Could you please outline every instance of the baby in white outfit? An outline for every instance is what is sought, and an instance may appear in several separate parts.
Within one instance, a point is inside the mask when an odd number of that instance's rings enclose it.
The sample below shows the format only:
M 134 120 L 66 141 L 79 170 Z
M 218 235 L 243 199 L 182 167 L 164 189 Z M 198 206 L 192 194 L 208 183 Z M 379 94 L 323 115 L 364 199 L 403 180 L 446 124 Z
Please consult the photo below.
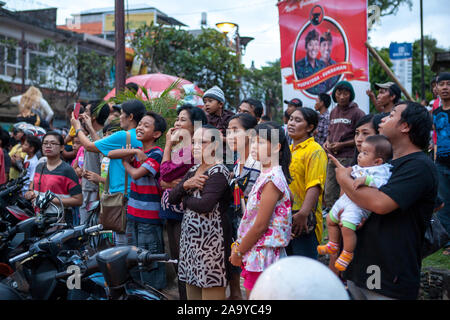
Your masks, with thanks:
M 353 258 L 353 252 L 356 246 L 356 235 L 355 230 L 363 218 L 367 220 L 370 212 L 359 207 L 344 193 L 340 197 L 333 206 L 327 217 L 327 225 L 329 237 L 329 242 L 325 245 L 317 246 L 318 254 L 332 254 L 339 251 L 340 237 L 342 233 L 344 249 L 334 265 L 340 271 L 344 271 Z M 354 179 L 354 188 L 365 185 L 371 187 L 378 188 L 387 183 L 391 175 L 390 170 L 392 166 L 385 162 L 392 158 L 392 146 L 386 137 L 379 135 L 367 137 L 361 146 L 361 151 L 358 156 L 358 165 L 353 165 L 351 174 Z M 342 222 L 342 229 L 338 226 Z M 343 210 L 340 216 L 337 214 Z

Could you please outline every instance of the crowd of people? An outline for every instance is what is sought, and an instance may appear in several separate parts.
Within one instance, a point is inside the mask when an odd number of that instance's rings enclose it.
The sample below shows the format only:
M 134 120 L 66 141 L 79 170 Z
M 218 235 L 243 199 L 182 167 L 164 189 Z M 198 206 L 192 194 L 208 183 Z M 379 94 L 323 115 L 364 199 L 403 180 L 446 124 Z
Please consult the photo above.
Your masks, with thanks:
M 187 105 L 178 106 L 176 121 L 171 129 L 161 115 L 147 110 L 141 101 L 134 99 L 115 106 L 93 101 L 83 103 L 78 118 L 69 107 L 70 128 L 68 132 L 51 127 L 52 112 L 47 111 L 41 95 L 27 92 L 19 98 L 20 120 L 39 125 L 36 121 L 47 122 L 49 130 L 40 139 L 16 126 L 10 134 L 3 129 L 0 133 L 0 185 L 16 177 L 25 169 L 30 182 L 23 189 L 24 197 L 30 200 L 49 190 L 60 196 L 64 207 L 72 209 L 71 219 L 74 225 L 87 223 L 89 207 L 105 192 L 126 194 L 128 198 L 126 232 L 114 232 L 112 245 L 135 245 L 157 253 L 167 252 L 180 262 L 176 265 L 179 299 L 242 299 L 249 296 L 259 276 L 271 265 L 286 256 L 304 256 L 315 260 L 324 253 L 330 256 L 329 268 L 345 283 L 354 299 L 416 299 L 418 295 L 424 233 L 434 210 L 448 232 L 450 206 L 445 205 L 449 199 L 450 111 L 450 73 L 440 73 L 433 82 L 435 97 L 433 111 L 416 102 L 400 100 L 402 94 L 395 83 L 376 84 L 378 96 L 368 91 L 378 113 L 366 115 L 355 102 L 355 93 L 351 82 L 339 81 L 330 95 L 318 94 L 315 106 L 304 106 L 300 99 L 285 100 L 284 126 L 268 119 L 260 101 L 250 98 L 243 100 L 234 113 L 225 108 L 226 97 L 218 85 L 209 89 L 203 94 L 204 108 Z M 157 289 L 167 288 L 165 264 L 156 263 L 152 269 L 143 273 L 142 279 Z M 380 287 L 368 288 L 369 266 L 380 267 Z M 165 142 L 163 149 L 156 144 L 164 134 Z M 167 232 L 168 248 L 164 245 L 163 232 Z M 246 291 L 244 296 L 240 287 L 241 277 Z M 450 255 L 450 243 L 442 254 Z M 331 101 L 337 105 L 330 112 Z

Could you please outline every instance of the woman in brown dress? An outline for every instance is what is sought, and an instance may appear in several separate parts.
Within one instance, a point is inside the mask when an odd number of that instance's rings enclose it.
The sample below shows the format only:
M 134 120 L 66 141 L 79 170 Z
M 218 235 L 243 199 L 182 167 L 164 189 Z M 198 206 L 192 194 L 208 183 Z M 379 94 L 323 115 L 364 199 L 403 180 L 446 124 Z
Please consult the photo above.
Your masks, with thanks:
M 193 153 L 195 164 L 187 173 L 181 182 L 170 191 L 169 198 L 169 203 L 178 204 L 182 202 L 185 209 L 181 227 L 180 253 L 178 269 L 179 280 L 186 282 L 187 300 L 202 300 L 225 299 L 225 290 L 229 279 L 231 266 L 226 258 L 230 255 L 231 231 L 226 212 L 231 199 L 231 192 L 229 188 L 230 173 L 223 163 L 221 149 L 223 144 L 221 135 L 217 129 L 209 125 L 205 125 L 195 131 L 194 138 Z

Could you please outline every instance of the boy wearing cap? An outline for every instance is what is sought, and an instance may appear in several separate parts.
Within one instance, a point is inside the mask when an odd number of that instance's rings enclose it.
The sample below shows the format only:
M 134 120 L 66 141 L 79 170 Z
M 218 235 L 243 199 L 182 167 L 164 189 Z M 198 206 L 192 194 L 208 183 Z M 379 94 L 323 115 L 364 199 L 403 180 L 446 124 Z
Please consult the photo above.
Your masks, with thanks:
M 212 125 L 222 132 L 223 136 L 226 137 L 226 131 L 228 124 L 229 120 L 234 114 L 233 112 L 224 109 L 225 99 L 224 93 L 218 86 L 214 86 L 205 92 L 204 96 L 203 94 L 204 110 L 207 115 L 208 124 Z
M 297 108 L 302 107 L 302 102 L 301 100 L 297 98 L 294 98 L 290 100 L 284 100 L 284 104 L 285 102 L 287 104 L 287 108 L 286 111 L 288 112 L 289 116 L 294 112 Z
M 440 98 L 442 105 L 433 111 L 433 123 L 437 135 L 436 166 L 439 178 L 439 186 L 438 191 L 439 197 L 443 200 L 446 205 L 437 213 L 438 218 L 448 233 L 450 234 L 450 205 L 448 205 L 450 202 L 450 124 L 449 120 L 450 116 L 450 72 L 441 72 L 437 79 L 437 92 Z M 445 246 L 444 255 L 450 255 L 450 240 Z
M 340 163 L 346 167 L 351 166 L 354 153 L 354 138 L 355 126 L 359 119 L 364 116 L 364 113 L 353 100 L 355 97 L 354 89 L 350 83 L 346 81 L 341 81 L 335 87 L 332 93 L 332 100 L 338 104 L 330 113 L 330 121 L 328 135 L 327 139 L 323 146 L 326 151 L 332 154 L 335 158 L 339 159 Z M 340 196 L 340 188 L 336 180 L 335 171 L 335 165 L 330 160 L 328 163 L 325 187 L 325 200 L 327 208 L 331 208 Z
M 369 90 L 366 92 L 375 106 L 376 110 L 381 113 L 387 113 L 391 112 L 396 103 L 400 100 L 401 96 L 401 90 L 398 85 L 393 82 L 388 82 L 386 83 L 375 83 L 375 87 L 378 91 L 376 98 L 373 92 Z
M 208 123 L 218 129 L 222 134 L 225 139 L 226 133 L 228 127 L 228 123 L 230 119 L 235 114 L 229 110 L 224 109 L 225 99 L 224 93 L 218 86 L 214 86 L 205 92 L 203 96 L 204 110 L 206 113 Z M 234 163 L 236 159 L 237 155 L 231 151 L 226 142 L 223 138 L 223 154 L 224 162 L 229 169 L 232 170 Z

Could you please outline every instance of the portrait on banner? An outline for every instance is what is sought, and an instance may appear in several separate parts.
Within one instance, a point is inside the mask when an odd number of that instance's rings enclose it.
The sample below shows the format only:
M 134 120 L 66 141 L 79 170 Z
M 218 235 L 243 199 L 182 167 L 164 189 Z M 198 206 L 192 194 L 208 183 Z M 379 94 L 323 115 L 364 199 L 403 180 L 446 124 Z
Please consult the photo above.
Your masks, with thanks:
M 297 96 L 304 101 L 313 103 L 320 93 L 330 94 L 338 82 L 344 80 L 353 82 L 358 100 L 365 99 L 365 91 L 368 84 L 368 58 L 367 49 L 364 44 L 367 39 L 367 4 L 365 0 L 355 0 L 347 4 L 337 0 L 309 0 L 293 1 L 285 0 L 278 3 L 279 13 L 281 44 L 281 65 L 283 84 L 283 98 L 290 99 Z

